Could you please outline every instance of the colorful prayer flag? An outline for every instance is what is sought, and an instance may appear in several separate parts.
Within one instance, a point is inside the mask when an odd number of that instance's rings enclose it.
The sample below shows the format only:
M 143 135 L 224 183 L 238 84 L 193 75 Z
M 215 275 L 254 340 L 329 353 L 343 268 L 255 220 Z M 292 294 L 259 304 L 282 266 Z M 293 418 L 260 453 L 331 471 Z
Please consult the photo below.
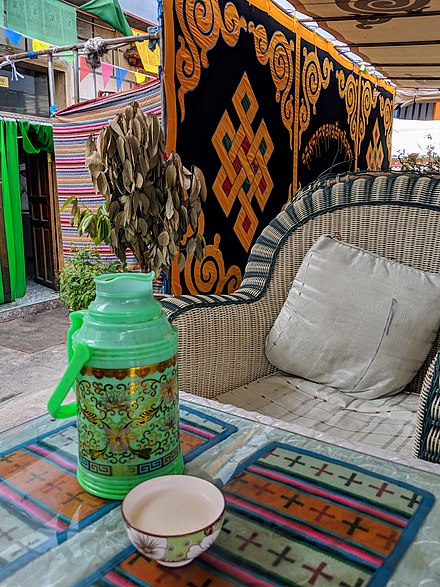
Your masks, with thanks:
M 59 54 L 65 61 L 69 62 L 73 62 L 73 55 L 71 54 L 65 54 L 61 53 Z
M 117 67 L 115 67 L 116 73 L 116 81 L 117 91 L 121 90 L 122 83 L 124 80 L 127 74 L 127 70 Z
M 138 85 L 145 82 L 146 80 L 146 75 L 142 73 L 136 72 L 135 73 L 135 80 L 137 85 Z
M 103 89 L 105 89 L 111 76 L 112 76 L 114 67 L 113 65 L 105 62 L 101 62 L 101 70 L 103 81 Z
M 6 37 L 10 40 L 12 44 L 18 46 L 23 36 L 22 34 L 11 29 L 5 27 L 4 29 Z
M 80 82 L 82 82 L 85 77 L 91 73 L 91 69 L 86 60 L 84 56 L 80 56 L 79 62 L 80 76 Z
M 142 62 L 143 69 L 149 73 L 156 76 L 158 75 L 158 67 L 160 63 L 160 49 L 158 44 L 153 52 L 148 48 L 148 40 L 141 42 L 136 42 L 136 47 Z M 140 34 L 145 34 L 145 32 L 136 29 L 132 29 L 132 33 L 135 35 Z
M 113 27 L 127 37 L 132 35 L 130 27 L 123 12 L 118 0 L 91 0 L 80 7 L 81 10 L 98 17 L 105 22 Z
M 35 51 L 47 49 L 51 46 L 50 43 L 45 42 L 37 39 L 32 39 L 32 50 Z

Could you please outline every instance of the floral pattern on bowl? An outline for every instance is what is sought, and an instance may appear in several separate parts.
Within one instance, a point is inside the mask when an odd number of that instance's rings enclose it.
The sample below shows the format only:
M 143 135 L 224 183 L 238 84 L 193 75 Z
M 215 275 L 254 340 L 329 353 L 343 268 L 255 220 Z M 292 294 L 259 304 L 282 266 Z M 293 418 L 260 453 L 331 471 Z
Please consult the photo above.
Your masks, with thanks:
M 166 538 L 157 536 L 152 536 L 126 526 L 127 533 L 130 540 L 137 550 L 148 559 L 155 560 L 165 566 L 182 566 L 188 563 L 205 551 L 212 545 L 219 535 L 223 521 L 223 515 L 215 525 L 208 529 L 210 533 L 206 535 L 205 531 L 183 536 Z
M 223 523 L 225 505 L 224 498 L 219 489 L 207 481 L 194 477 L 184 475 L 160 477 L 146 481 L 131 491 L 125 499 L 122 508 L 122 513 L 128 537 L 137 550 L 144 556 L 165 566 L 184 566 L 209 548 L 218 537 Z M 210 510 L 210 522 L 203 528 L 195 526 L 193 531 L 189 530 L 183 533 L 169 531 L 160 534 L 155 527 L 153 532 L 148 527 L 148 515 L 142 529 L 129 522 L 132 512 L 139 508 L 139 503 L 143 503 L 150 496 L 163 490 L 170 492 L 170 507 L 179 501 L 179 497 L 183 499 L 186 484 L 186 490 L 193 489 L 203 497 L 209 496 Z M 167 514 L 168 508 L 164 507 L 163 513 Z M 172 483 L 172 493 L 170 489 L 170 483 Z

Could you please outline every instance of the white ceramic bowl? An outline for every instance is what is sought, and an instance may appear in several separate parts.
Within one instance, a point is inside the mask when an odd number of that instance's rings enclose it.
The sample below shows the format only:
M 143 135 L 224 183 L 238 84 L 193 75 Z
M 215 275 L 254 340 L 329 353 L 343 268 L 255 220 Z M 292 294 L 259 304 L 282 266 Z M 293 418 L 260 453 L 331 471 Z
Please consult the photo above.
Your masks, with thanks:
M 183 566 L 210 547 L 220 533 L 224 515 L 225 501 L 222 492 L 210 482 L 197 477 L 186 475 L 167 475 L 148 480 L 138 485 L 129 492 L 122 503 L 122 514 L 129 539 L 139 552 L 146 557 L 166 566 Z

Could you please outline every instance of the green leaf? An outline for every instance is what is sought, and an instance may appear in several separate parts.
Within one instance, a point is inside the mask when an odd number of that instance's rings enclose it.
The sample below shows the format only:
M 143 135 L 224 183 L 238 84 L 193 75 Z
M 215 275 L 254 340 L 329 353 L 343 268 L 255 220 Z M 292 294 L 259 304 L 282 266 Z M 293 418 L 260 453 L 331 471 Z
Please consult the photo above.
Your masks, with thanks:
M 76 228 L 79 224 L 80 216 L 80 208 L 78 207 L 76 207 L 74 214 L 74 226 L 76 226 Z
M 60 209 L 60 212 L 62 212 L 74 201 L 78 199 L 74 196 L 70 196 L 64 203 Z
M 87 232 L 87 229 L 90 224 L 93 220 L 94 219 L 94 215 L 90 213 L 81 221 L 80 228 L 82 232 Z

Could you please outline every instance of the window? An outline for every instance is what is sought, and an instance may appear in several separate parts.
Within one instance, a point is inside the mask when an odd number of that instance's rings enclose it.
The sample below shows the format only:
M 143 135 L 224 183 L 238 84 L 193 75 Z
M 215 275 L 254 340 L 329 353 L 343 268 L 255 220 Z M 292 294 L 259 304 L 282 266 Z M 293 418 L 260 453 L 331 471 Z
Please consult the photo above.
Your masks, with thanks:
M 23 76 L 14 81 L 10 65 L 0 70 L 0 111 L 7 112 L 44 117 L 49 117 L 48 75 L 44 70 L 33 70 L 16 65 L 17 72 Z

